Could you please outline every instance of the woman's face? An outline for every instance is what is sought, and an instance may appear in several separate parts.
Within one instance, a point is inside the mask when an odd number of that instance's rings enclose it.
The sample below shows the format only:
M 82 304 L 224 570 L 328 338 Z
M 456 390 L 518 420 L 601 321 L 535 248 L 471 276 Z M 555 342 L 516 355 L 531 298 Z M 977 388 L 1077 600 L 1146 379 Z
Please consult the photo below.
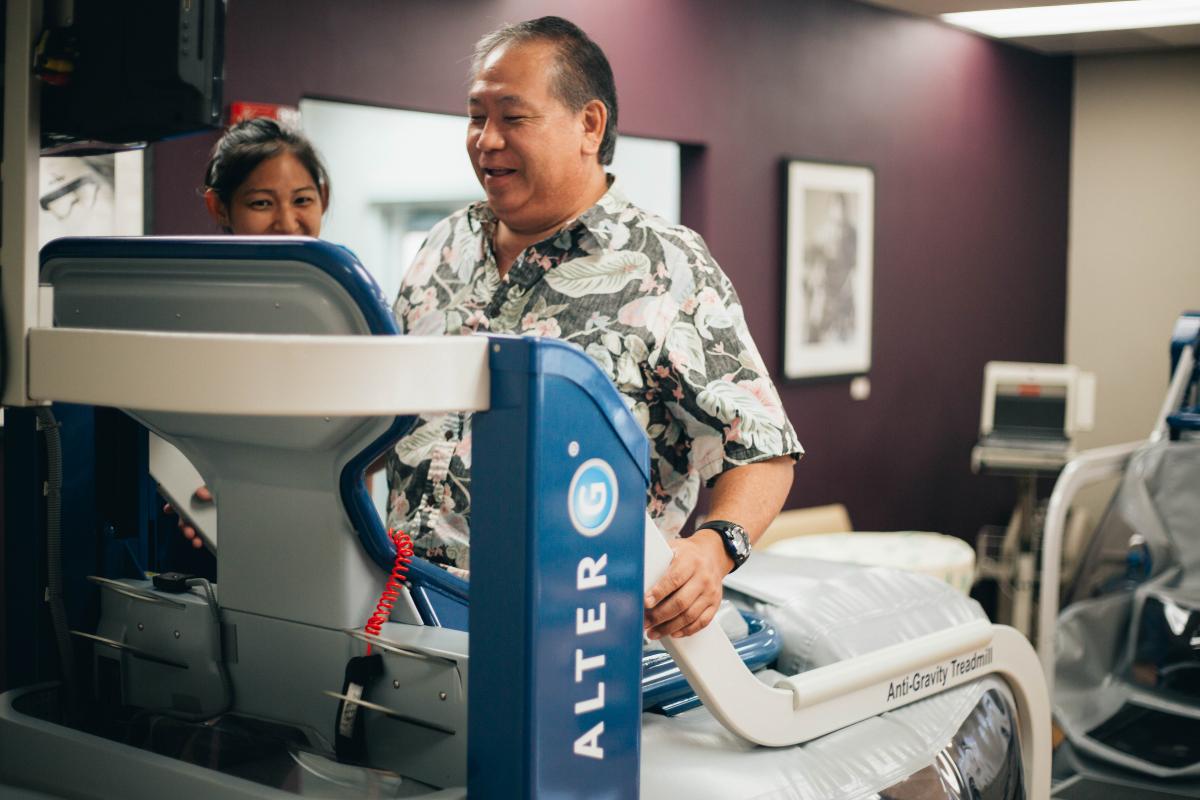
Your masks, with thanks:
M 285 152 L 260 163 L 234 191 L 227 208 L 211 190 L 206 193 L 206 204 L 217 223 L 229 229 L 236 235 L 300 235 L 316 237 L 320 233 L 324 204 L 322 194 L 314 178 L 300 161 L 291 152 Z

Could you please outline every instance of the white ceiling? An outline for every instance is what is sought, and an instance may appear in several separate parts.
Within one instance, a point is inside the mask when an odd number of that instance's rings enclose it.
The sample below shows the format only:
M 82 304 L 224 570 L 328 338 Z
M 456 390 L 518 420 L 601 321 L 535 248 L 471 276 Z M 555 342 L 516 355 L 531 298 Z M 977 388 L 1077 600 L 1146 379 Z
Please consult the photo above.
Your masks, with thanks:
M 1155 50 L 1189 47 L 1200 47 L 1200 24 L 1131 30 L 1004 39 L 1004 41 L 1041 52 L 1055 54 L 1075 53 L 1082 54 Z M 936 17 L 940 14 L 1038 5 L 1065 5 L 1096 0 L 864 0 L 871 4 L 920 16 Z

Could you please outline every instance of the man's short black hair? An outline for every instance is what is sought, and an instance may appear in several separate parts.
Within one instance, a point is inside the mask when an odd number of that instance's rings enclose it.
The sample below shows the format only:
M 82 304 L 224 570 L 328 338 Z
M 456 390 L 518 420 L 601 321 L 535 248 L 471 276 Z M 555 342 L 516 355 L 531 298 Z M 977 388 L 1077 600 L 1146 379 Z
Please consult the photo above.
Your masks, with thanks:
M 618 110 L 616 90 L 611 67 L 601 48 L 573 23 L 559 16 L 547 16 L 505 26 L 482 37 L 476 44 L 472 61 L 472 76 L 476 75 L 488 55 L 501 46 L 532 41 L 547 41 L 556 45 L 558 72 L 553 81 L 555 93 L 572 111 L 579 111 L 590 101 L 598 99 L 607 107 L 608 118 L 598 154 L 598 160 L 603 165 L 611 164 L 616 145 Z

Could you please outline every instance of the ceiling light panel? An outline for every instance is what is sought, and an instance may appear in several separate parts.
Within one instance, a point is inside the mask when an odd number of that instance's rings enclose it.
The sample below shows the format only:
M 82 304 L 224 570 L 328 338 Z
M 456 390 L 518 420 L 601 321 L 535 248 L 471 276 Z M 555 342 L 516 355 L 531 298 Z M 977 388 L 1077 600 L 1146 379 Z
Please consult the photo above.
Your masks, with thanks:
M 1114 2 L 1085 3 L 943 14 L 939 17 L 947 23 L 998 38 L 1024 37 L 1200 24 L 1200 0 L 1119 0 Z

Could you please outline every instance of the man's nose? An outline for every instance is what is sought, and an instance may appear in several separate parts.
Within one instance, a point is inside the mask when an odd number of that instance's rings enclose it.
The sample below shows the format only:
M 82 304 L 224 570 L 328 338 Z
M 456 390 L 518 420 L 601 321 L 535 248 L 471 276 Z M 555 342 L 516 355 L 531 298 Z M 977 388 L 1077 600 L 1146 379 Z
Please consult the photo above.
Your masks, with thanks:
M 486 121 L 476 143 L 476 147 L 482 151 L 488 151 L 502 149 L 504 146 L 504 140 L 497 126 L 490 121 Z

